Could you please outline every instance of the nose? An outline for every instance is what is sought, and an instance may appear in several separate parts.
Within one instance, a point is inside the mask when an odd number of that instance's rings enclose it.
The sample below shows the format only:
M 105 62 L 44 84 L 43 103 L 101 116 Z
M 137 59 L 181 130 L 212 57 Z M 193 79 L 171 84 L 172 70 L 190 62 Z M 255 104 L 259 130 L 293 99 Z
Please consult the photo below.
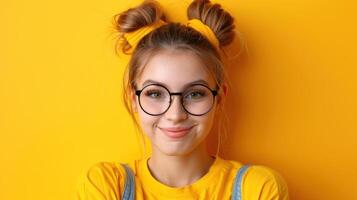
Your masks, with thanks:
M 168 120 L 173 121 L 181 121 L 187 119 L 188 115 L 189 114 L 185 111 L 181 102 L 181 96 L 177 95 L 173 95 L 172 97 L 172 101 L 170 106 L 166 112 L 165 111 L 165 116 Z

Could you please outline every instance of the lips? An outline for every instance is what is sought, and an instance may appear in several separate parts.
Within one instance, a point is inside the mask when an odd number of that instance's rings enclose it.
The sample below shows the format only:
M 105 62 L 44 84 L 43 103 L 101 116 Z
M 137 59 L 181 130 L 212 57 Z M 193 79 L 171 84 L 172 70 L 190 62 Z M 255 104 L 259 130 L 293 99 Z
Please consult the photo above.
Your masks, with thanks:
M 188 134 L 189 132 L 193 127 L 193 126 L 191 127 L 174 127 L 164 128 L 160 128 L 160 130 L 162 130 L 164 134 L 171 138 L 178 139 L 176 138 L 181 138 Z

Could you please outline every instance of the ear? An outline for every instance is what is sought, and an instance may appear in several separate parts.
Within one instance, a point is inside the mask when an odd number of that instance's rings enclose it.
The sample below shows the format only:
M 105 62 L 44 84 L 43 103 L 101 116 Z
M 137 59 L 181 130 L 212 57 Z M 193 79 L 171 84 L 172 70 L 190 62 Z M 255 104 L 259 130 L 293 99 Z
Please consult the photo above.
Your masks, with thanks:
M 135 91 L 133 91 L 130 93 L 131 99 L 131 104 L 133 111 L 133 112 L 137 113 L 138 111 L 138 106 L 137 97 L 135 93 Z
M 223 83 L 221 86 L 220 90 L 223 92 L 219 92 L 219 94 L 217 104 L 220 104 L 222 102 L 222 98 L 225 98 L 227 95 L 228 91 L 228 87 L 226 83 Z
M 225 82 L 222 86 L 223 92 L 223 94 L 226 98 L 228 91 L 228 87 L 226 83 Z

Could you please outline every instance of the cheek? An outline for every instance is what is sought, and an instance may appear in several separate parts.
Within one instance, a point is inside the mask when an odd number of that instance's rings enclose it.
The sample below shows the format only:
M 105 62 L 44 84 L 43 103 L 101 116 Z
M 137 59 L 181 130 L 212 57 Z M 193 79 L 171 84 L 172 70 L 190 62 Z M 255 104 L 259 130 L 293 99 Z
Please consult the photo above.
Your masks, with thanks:
M 215 119 L 215 115 L 214 112 L 211 112 L 207 115 L 195 118 L 195 121 L 199 124 L 198 129 L 197 131 L 202 134 L 204 135 L 208 134 L 208 133 L 211 129 Z
M 214 122 L 214 118 L 215 117 L 211 116 L 207 118 L 204 123 L 205 129 L 206 131 L 210 131 Z
M 145 134 L 149 137 L 152 135 L 153 135 L 153 131 L 154 129 L 157 125 L 158 119 L 159 121 L 158 117 L 152 116 L 147 114 L 140 109 L 138 111 L 138 115 L 140 122 L 140 124 Z

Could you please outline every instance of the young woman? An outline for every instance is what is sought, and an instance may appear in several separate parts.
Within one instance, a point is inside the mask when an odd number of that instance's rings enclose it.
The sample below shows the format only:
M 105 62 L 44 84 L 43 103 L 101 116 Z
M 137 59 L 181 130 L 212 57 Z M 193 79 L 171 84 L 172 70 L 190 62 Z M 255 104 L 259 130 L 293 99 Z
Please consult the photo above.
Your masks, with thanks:
M 152 154 L 126 164 L 115 162 L 100 162 L 91 167 L 78 186 L 77 199 L 86 200 L 153 199 L 209 199 L 221 200 L 236 199 L 253 200 L 288 199 L 288 191 L 285 183 L 279 174 L 268 167 L 260 166 L 245 166 L 236 161 L 223 159 L 217 154 L 212 156 L 206 151 L 205 142 L 207 137 L 215 123 L 221 123 L 224 105 L 224 100 L 227 94 L 227 85 L 226 70 L 222 64 L 221 53 L 221 48 L 231 42 L 234 37 L 234 27 L 233 18 L 217 4 L 212 4 L 208 1 L 196 0 L 191 3 L 187 11 L 189 20 L 187 24 L 167 22 L 159 5 L 153 1 L 146 1 L 137 6 L 115 16 L 116 29 L 120 32 L 120 47 L 123 52 L 131 55 L 125 79 L 124 93 L 127 108 L 137 125 L 151 142 Z

